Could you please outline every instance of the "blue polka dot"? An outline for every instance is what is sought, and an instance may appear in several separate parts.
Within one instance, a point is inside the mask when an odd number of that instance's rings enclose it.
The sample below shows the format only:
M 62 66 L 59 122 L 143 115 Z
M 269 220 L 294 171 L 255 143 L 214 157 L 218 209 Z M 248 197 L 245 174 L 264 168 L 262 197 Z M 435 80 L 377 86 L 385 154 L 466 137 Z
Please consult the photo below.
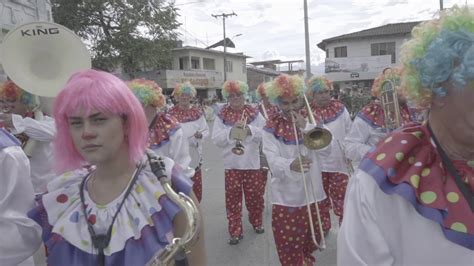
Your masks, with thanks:
M 149 207 L 151 208 L 149 210 L 150 214 L 153 214 L 158 211 L 153 207 Z
M 387 171 L 387 173 L 388 177 L 392 177 L 396 175 L 396 172 L 394 168 L 389 168 Z
M 80 220 L 79 219 L 80 215 L 78 211 L 77 211 L 73 213 L 72 213 L 69 219 L 71 222 L 76 223 Z

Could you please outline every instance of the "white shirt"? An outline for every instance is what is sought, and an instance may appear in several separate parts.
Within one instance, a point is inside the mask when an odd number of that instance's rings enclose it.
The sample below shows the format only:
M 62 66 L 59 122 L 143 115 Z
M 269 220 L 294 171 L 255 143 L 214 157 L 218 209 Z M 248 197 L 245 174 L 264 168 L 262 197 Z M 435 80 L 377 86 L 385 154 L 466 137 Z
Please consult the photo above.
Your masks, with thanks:
M 354 121 L 348 134 L 346 135 L 344 145 L 345 143 L 346 155 L 352 161 L 356 169 L 357 167 L 364 156 L 371 147 L 378 143 L 381 139 L 387 135 L 387 132 L 383 129 L 381 127 L 375 128 L 359 117 L 356 117 Z
M 50 117 L 45 116 L 43 120 L 39 121 L 28 117 L 24 119 L 21 115 L 12 114 L 12 120 L 14 128 L 11 130 L 13 134 L 25 133 L 31 139 L 36 141 L 35 145 L 33 148 L 30 160 L 31 172 L 31 177 L 34 189 L 36 194 L 46 192 L 46 187 L 48 182 L 55 178 L 55 174 L 52 167 L 53 165 L 53 156 L 52 141 L 56 133 L 56 130 L 54 120 Z
M 338 116 L 335 120 L 330 122 L 324 125 L 331 131 L 333 137 L 331 143 L 332 147 L 330 156 L 324 157 L 321 163 L 321 168 L 323 172 L 331 172 L 348 173 L 348 169 L 343 158 L 343 153 L 339 145 L 344 149 L 344 140 L 347 133 L 351 130 L 352 121 L 350 115 L 345 107 L 343 113 Z
M 231 150 L 235 145 L 236 141 L 229 138 L 230 131 L 233 127 L 225 125 L 219 116 L 216 116 L 213 126 L 212 139 L 213 143 L 221 149 L 224 162 L 224 169 L 260 169 L 260 162 L 259 147 L 262 140 L 262 128 L 266 121 L 260 113 L 252 122 L 247 125 L 252 133 L 243 142 L 244 150 L 244 154 L 240 155 L 233 154 Z
M 191 158 L 189 154 L 189 149 L 187 141 L 184 136 L 183 128 L 178 128 L 169 138 L 169 140 L 163 143 L 157 148 L 151 147 L 154 152 L 159 155 L 171 158 L 175 162 L 182 168 L 186 176 L 190 178 L 194 175 L 195 170 L 189 166 L 190 162 L 191 162 Z
M 27 217 L 27 212 L 34 207 L 34 192 L 30 177 L 30 168 L 28 159 L 22 150 L 19 146 L 6 147 L 0 150 L 0 254 L 0 265 L 4 266 L 23 265 L 34 265 L 32 256 L 39 247 L 41 243 L 41 228 L 32 220 Z
M 271 200 L 272 204 L 294 207 L 299 207 L 325 199 L 326 197 L 322 184 L 321 169 L 321 165 L 322 158 L 329 155 L 331 151 L 331 145 L 319 151 L 309 150 L 302 144 L 300 146 L 301 152 L 305 155 L 310 156 L 312 162 L 309 171 L 305 173 L 309 197 L 307 201 L 302 174 L 291 170 L 290 165 L 298 156 L 298 150 L 296 145 L 286 144 L 277 139 L 272 133 L 263 130 L 263 151 L 266 156 L 272 176 L 270 185 L 271 193 Z M 313 128 L 314 125 L 307 123 L 305 132 Z
M 206 120 L 203 114 L 199 119 L 190 122 L 180 123 L 183 131 L 184 138 L 188 141 L 189 147 L 189 151 L 191 158 L 190 167 L 194 168 L 198 166 L 197 164 L 202 156 L 202 141 L 209 136 L 209 129 Z M 198 130 L 202 135 L 202 139 L 197 139 L 193 136 Z M 199 158 L 194 158 L 197 156 Z
M 344 219 L 338 235 L 337 258 L 338 266 L 377 265 L 405 265 L 409 266 L 426 265 L 452 266 L 457 265 L 462 266 L 474 265 L 474 251 L 454 243 L 446 239 L 439 224 L 420 215 L 408 201 L 398 195 L 388 195 L 380 189 L 374 179 L 362 170 L 358 170 L 354 176 L 350 179 L 346 194 L 344 206 Z

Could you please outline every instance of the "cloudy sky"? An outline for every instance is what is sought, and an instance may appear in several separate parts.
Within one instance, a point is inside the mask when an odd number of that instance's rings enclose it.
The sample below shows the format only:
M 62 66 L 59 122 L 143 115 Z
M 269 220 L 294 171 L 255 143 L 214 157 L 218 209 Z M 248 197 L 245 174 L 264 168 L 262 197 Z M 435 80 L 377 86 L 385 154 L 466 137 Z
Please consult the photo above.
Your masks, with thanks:
M 304 19 L 303 0 L 172 0 L 179 9 L 179 22 L 183 24 L 178 28 L 185 45 L 204 47 L 212 44 L 222 39 L 222 18 L 216 19 L 211 15 L 236 12 L 237 16 L 227 17 L 226 22 L 226 36 L 233 39 L 237 49 L 250 57 L 248 62 L 273 59 L 290 60 L 305 60 L 304 33 Z M 316 45 L 324 39 L 389 23 L 425 20 L 435 17 L 440 7 L 440 0 L 308 0 L 309 29 L 311 53 L 312 73 L 322 71 L 325 55 Z M 474 4 L 474 0 L 444 0 L 444 8 L 448 8 L 454 5 Z M 239 34 L 242 36 L 232 37 Z

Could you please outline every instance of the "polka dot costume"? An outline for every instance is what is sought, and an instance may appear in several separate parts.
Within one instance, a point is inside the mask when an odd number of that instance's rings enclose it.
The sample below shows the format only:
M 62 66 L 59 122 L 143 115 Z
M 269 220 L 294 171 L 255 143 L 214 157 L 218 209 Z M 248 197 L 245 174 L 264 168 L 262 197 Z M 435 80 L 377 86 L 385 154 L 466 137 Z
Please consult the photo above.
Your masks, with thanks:
M 383 191 L 389 194 L 396 193 L 409 201 L 421 215 L 440 224 L 446 238 L 457 244 L 473 248 L 474 238 L 474 214 L 470 209 L 467 201 L 455 183 L 454 178 L 444 167 L 442 160 L 436 148 L 426 125 L 410 125 L 394 133 L 381 142 L 369 152 L 359 167 L 374 177 Z M 470 190 L 474 192 L 474 161 L 452 161 L 455 167 Z

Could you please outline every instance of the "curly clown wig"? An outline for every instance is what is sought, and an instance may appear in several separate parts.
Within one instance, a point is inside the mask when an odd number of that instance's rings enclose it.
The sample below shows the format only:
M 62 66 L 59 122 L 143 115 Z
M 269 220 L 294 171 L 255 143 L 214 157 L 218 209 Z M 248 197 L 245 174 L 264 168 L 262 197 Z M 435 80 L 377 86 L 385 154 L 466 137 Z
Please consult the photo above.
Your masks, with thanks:
M 152 106 L 160 109 L 164 107 L 166 103 L 165 96 L 163 95 L 161 87 L 155 82 L 151 80 L 141 79 L 135 79 L 128 82 L 126 82 L 127 86 L 131 89 L 133 93 L 137 98 L 143 106 Z
M 400 86 L 401 73 L 402 71 L 398 68 L 386 68 L 383 72 L 376 77 L 374 81 L 372 86 L 371 91 L 372 96 L 379 97 L 381 94 L 382 89 L 382 85 L 385 81 L 389 81 L 393 82 L 398 93 L 401 93 Z
M 28 92 L 18 87 L 13 81 L 9 80 L 8 80 L 1 84 L 0 87 L 0 99 L 4 99 L 14 101 L 18 101 L 23 104 L 28 106 L 32 106 L 36 103 L 34 101 L 34 96 Z
M 230 94 L 243 94 L 245 98 L 247 98 L 249 89 L 248 85 L 244 82 L 240 81 L 236 81 L 230 80 L 232 81 L 226 81 L 223 85 L 222 93 L 223 97 L 227 100 Z
M 281 74 L 275 79 L 273 81 L 266 91 L 268 96 L 269 100 L 275 104 L 279 104 L 279 102 L 282 97 L 286 98 L 287 97 L 298 97 L 302 96 L 305 92 L 305 86 L 303 78 L 299 76 L 295 75 L 289 76 L 291 75 Z
M 472 8 L 454 6 L 452 9 L 446 10 L 441 14 L 440 18 L 422 24 L 416 27 L 412 31 L 412 39 L 402 46 L 401 58 L 404 68 L 404 74 L 402 78 L 402 85 L 406 91 L 407 97 L 420 107 L 429 107 L 433 97 L 443 97 L 447 94 L 446 81 L 458 89 L 464 88 L 469 80 L 474 79 L 474 13 Z
M 175 87 L 172 93 L 172 96 L 179 97 L 183 95 L 186 95 L 192 97 L 190 98 L 194 98 L 196 96 L 197 92 L 195 88 L 189 81 L 182 83 L 178 83 Z
M 271 86 L 271 82 L 263 82 L 259 84 L 256 90 L 256 95 L 258 100 L 260 100 L 264 98 L 267 98 L 267 94 L 266 90 Z

